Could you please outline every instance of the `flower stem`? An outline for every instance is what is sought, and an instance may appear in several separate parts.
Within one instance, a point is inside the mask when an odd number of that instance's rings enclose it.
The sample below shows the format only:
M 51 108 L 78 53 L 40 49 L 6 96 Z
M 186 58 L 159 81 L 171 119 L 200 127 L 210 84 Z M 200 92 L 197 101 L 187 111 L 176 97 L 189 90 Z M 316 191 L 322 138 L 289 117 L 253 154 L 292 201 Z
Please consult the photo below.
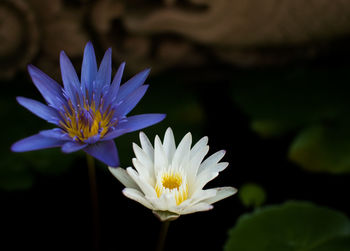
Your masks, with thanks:
M 92 234 L 93 236 L 93 240 L 94 250 L 98 251 L 100 246 L 100 228 L 99 215 L 98 200 L 97 185 L 96 180 L 95 165 L 94 158 L 91 156 L 87 154 L 87 160 L 88 172 L 90 188 L 90 193 L 92 206 L 93 230 Z
M 163 221 L 161 227 L 161 229 L 159 235 L 158 243 L 156 251 L 162 251 L 164 250 L 164 246 L 168 230 L 170 223 L 170 221 Z

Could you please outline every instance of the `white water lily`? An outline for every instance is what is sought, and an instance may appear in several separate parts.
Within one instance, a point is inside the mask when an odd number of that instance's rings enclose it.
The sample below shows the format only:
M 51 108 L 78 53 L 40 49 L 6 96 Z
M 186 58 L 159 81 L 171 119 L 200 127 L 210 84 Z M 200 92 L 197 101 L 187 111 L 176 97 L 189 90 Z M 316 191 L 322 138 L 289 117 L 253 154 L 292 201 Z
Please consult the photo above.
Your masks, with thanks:
M 154 148 L 145 134 L 141 131 L 140 136 L 141 148 L 134 143 L 133 148 L 136 158 L 131 159 L 135 168 L 129 167 L 126 169 L 109 167 L 109 169 L 116 178 L 126 187 L 122 192 L 125 196 L 140 203 L 151 210 L 163 221 L 176 219 L 180 215 L 209 210 L 213 208 L 211 204 L 237 193 L 236 189 L 232 187 L 223 187 L 207 189 L 202 189 L 206 184 L 217 176 L 223 170 L 228 166 L 228 162 L 219 162 L 225 154 L 224 150 L 218 151 L 203 161 L 205 155 L 209 152 L 208 137 L 204 137 L 200 140 L 191 148 L 192 138 L 191 133 L 186 134 L 176 148 L 174 137 L 172 130 L 168 128 L 165 134 L 163 144 L 158 136 L 155 137 Z

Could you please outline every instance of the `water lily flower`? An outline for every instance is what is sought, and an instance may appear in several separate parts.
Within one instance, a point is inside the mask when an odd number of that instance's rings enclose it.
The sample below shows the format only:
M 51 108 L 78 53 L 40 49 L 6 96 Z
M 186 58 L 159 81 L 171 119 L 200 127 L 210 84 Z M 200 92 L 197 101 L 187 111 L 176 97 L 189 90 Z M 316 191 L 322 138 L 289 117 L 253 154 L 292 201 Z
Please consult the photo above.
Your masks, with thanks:
M 141 131 L 140 136 L 141 148 L 134 143 L 133 148 L 136 158 L 132 159 L 134 170 L 131 166 L 126 169 L 108 167 L 112 174 L 125 186 L 123 194 L 127 197 L 140 203 L 144 206 L 150 209 L 163 221 L 176 219 L 180 215 L 209 210 L 213 208 L 212 204 L 236 193 L 236 189 L 232 187 L 223 187 L 207 189 L 202 189 L 206 184 L 213 179 L 228 166 L 228 162 L 219 162 L 225 154 L 224 150 L 215 153 L 203 161 L 205 155 L 209 152 L 208 137 L 204 137 L 200 140 L 191 148 L 192 138 L 191 133 L 186 134 L 176 148 L 174 137 L 172 130 L 168 128 L 165 134 L 163 144 L 158 136 L 155 137 L 154 148 L 145 134 Z
M 16 152 L 22 152 L 54 147 L 62 147 L 62 152 L 69 153 L 82 150 L 110 166 L 119 166 L 119 160 L 116 146 L 113 139 L 123 134 L 138 130 L 157 123 L 165 118 L 165 114 L 146 114 L 127 116 L 144 95 L 148 87 L 144 83 L 151 70 L 147 69 L 137 74 L 122 85 L 120 85 L 125 63 L 122 63 L 111 82 L 112 67 L 111 62 L 112 51 L 110 47 L 105 53 L 101 63 L 98 69 L 93 44 L 89 41 L 85 47 L 80 81 L 72 64 L 63 50 L 60 54 L 60 64 L 63 83 L 63 87 L 33 65 L 29 65 L 28 70 L 33 82 L 47 103 L 46 105 L 38 101 L 22 97 L 16 97 L 19 103 L 37 116 L 57 126 L 57 128 L 41 131 L 37 134 L 21 140 L 13 144 L 11 148 Z

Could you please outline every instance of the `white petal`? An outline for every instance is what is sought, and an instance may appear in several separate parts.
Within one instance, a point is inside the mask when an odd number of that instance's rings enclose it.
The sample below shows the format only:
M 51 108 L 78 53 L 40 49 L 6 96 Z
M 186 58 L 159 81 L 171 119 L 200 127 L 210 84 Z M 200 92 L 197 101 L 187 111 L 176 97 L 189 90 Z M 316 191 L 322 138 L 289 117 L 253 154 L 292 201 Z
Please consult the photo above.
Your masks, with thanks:
M 153 170 L 153 161 L 152 159 L 153 157 L 148 156 L 146 152 L 136 144 L 134 142 L 133 144 L 133 149 L 136 157 L 143 165 L 144 166 L 148 169 L 149 169 L 149 171 Z
M 178 206 L 183 208 L 186 207 L 191 206 L 198 203 L 206 200 L 215 196 L 217 191 L 214 189 L 209 189 L 205 190 L 199 190 L 188 199 L 186 200 Z
M 163 196 L 158 197 L 160 198 L 156 197 L 147 197 L 147 201 L 148 199 L 152 204 L 153 205 L 154 205 L 155 210 L 166 211 L 168 211 L 168 208 L 166 198 Z
M 229 164 L 228 162 L 221 162 L 219 163 L 218 163 L 208 167 L 204 170 L 198 174 L 198 176 L 208 172 L 220 172 L 224 170 Z
M 205 156 L 208 152 L 209 150 L 209 146 L 205 146 L 200 149 L 192 156 L 191 155 L 190 164 L 190 170 L 188 170 L 188 177 L 190 180 L 192 183 L 197 173 L 201 163 Z
M 133 168 L 129 167 L 126 171 L 130 176 L 136 183 L 140 188 L 143 193 L 145 194 L 145 196 L 151 197 L 155 197 L 157 196 L 155 191 L 153 187 L 141 176 L 139 176 L 139 175 Z
M 121 192 L 127 197 L 138 202 L 144 206 L 152 210 L 154 210 L 153 206 L 152 205 L 149 201 L 147 201 L 143 194 L 139 191 L 131 188 L 126 188 Z
M 155 146 L 154 163 L 155 175 L 157 175 L 159 170 L 161 170 L 168 167 L 168 161 L 167 156 L 163 148 L 163 146 L 158 136 L 156 136 L 155 139 Z
M 223 171 L 228 165 L 230 163 L 226 162 L 222 162 L 208 167 L 204 170 L 198 174 L 195 180 L 195 186 L 192 188 L 195 190 L 202 189 L 205 185 L 206 184 L 213 179 L 218 176 L 219 172 Z M 194 190 L 189 191 L 192 193 L 193 191 Z
M 176 149 L 175 141 L 172 129 L 169 127 L 166 131 L 164 138 L 163 145 L 165 153 L 167 154 L 168 160 L 171 163 L 172 160 Z
M 137 158 L 133 158 L 132 161 L 135 168 L 139 174 L 141 176 L 150 184 L 153 186 L 155 184 L 155 180 L 154 171 L 153 169 L 150 170 L 143 165 Z
M 191 192 L 195 193 L 196 191 L 201 189 L 210 181 L 217 177 L 219 173 L 217 172 L 203 172 L 198 175 L 197 176 L 195 183 Z
M 125 187 L 129 188 L 140 189 L 133 179 L 129 176 L 125 169 L 118 167 L 119 168 L 108 167 L 109 170 Z
M 141 144 L 143 150 L 148 156 L 151 160 L 152 161 L 153 161 L 154 151 L 153 147 L 147 136 L 142 132 L 140 132 L 139 136 Z
M 212 205 L 205 203 L 200 203 L 196 204 L 192 206 L 190 206 L 184 209 L 181 213 L 182 214 L 188 214 L 196 212 L 203 211 L 211 210 L 213 207 Z
M 226 198 L 233 195 L 237 192 L 237 189 L 233 187 L 218 187 L 220 188 L 209 189 L 212 190 L 216 190 L 216 195 L 213 197 L 209 198 L 203 201 L 209 204 L 212 204 L 218 201 Z
M 192 141 L 192 137 L 191 133 L 187 133 L 183 138 L 179 144 L 174 154 L 174 158 L 173 159 L 172 164 L 174 167 L 178 167 L 183 163 L 188 163 L 190 155 L 190 149 Z
M 206 136 L 202 138 L 192 147 L 191 152 L 191 157 L 197 153 L 197 151 L 201 150 L 202 148 L 207 146 L 208 141 L 208 137 Z
M 212 166 L 216 164 L 222 159 L 226 152 L 225 150 L 222 150 L 215 153 L 206 159 L 200 166 L 198 173 L 199 173 L 206 169 L 207 168 Z

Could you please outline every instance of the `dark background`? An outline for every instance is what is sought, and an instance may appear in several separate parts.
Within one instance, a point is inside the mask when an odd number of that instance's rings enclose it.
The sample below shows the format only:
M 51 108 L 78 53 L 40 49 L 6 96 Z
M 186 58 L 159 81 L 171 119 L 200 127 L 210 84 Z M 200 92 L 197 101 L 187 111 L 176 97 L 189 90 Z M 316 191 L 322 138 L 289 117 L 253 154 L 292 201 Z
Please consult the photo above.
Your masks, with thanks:
M 193 35 L 188 35 L 184 21 L 177 24 L 184 29 L 162 28 L 151 30 L 128 26 L 128 17 L 144 19 L 156 11 L 175 9 L 193 16 L 215 9 L 211 4 L 197 4 L 192 1 L 53 1 L 49 9 L 45 1 L 0 1 L 0 45 L 7 50 L 0 50 L 1 82 L 1 168 L 0 173 L 1 237 L 0 250 L 93 250 L 92 212 L 85 155 L 81 152 L 68 155 L 61 153 L 59 148 L 26 153 L 10 153 L 10 147 L 13 142 L 52 127 L 24 109 L 15 100 L 15 96 L 23 96 L 43 101 L 26 71 L 25 66 L 30 63 L 36 65 L 60 83 L 58 55 L 61 49 L 65 50 L 79 73 L 84 46 L 88 40 L 93 42 L 99 63 L 107 47 L 113 47 L 113 74 L 122 60 L 127 62 L 124 81 L 144 68 L 151 67 L 152 71 L 147 81 L 150 87 L 144 98 L 131 114 L 148 112 L 167 113 L 167 118 L 159 124 L 143 130 L 152 141 L 157 133 L 162 138 L 167 127 L 171 126 L 178 142 L 188 131 L 192 132 L 194 143 L 204 136 L 209 136 L 210 154 L 222 149 L 227 150 L 224 159 L 231 165 L 206 187 L 231 186 L 239 188 L 250 181 L 259 185 L 266 191 L 266 205 L 283 203 L 288 200 L 304 200 L 341 211 L 349 216 L 348 198 L 350 165 L 346 161 L 341 170 L 333 170 L 350 152 L 347 130 L 348 120 L 350 71 L 349 48 L 350 7 L 339 0 L 339 8 L 327 11 L 327 1 L 322 2 L 323 6 L 320 12 L 316 1 L 312 4 L 295 4 L 289 9 L 300 15 L 297 25 L 287 18 L 266 20 L 256 27 L 256 39 L 245 33 L 258 21 L 259 7 L 248 8 L 246 21 L 241 24 L 242 34 L 228 31 L 225 37 L 212 40 L 202 39 L 194 29 Z M 123 186 L 113 177 L 102 163 L 96 161 L 96 168 L 99 203 L 101 250 L 154 250 L 161 224 L 151 211 L 122 195 Z M 229 229 L 234 226 L 238 217 L 253 209 L 243 205 L 237 194 L 217 203 L 211 211 L 182 216 L 171 224 L 165 250 L 222 250 Z M 327 168 L 321 169 L 312 161 L 307 163 L 289 156 L 291 145 L 304 129 L 314 125 L 320 125 L 326 128 L 346 128 L 337 135 L 340 140 L 329 144 L 319 159 L 323 161 L 329 152 L 343 153 L 329 159 Z M 116 138 L 122 167 L 130 167 L 133 156 L 131 142 L 140 143 L 136 132 Z M 253 122 L 262 118 L 284 121 L 283 131 L 275 135 L 265 134 L 253 127 Z M 271 16 L 275 17 L 279 11 L 290 8 L 285 0 L 285 8 L 271 6 Z M 270 31 L 258 37 L 264 27 L 270 27 Z M 208 31 L 215 31 L 215 18 Z M 305 9 L 310 11 L 298 12 L 295 8 Z M 226 12 L 221 15 L 231 21 Z M 328 19 L 321 19 L 325 11 Z M 230 39 L 241 35 L 241 40 Z M 203 29 L 204 23 L 195 28 Z

